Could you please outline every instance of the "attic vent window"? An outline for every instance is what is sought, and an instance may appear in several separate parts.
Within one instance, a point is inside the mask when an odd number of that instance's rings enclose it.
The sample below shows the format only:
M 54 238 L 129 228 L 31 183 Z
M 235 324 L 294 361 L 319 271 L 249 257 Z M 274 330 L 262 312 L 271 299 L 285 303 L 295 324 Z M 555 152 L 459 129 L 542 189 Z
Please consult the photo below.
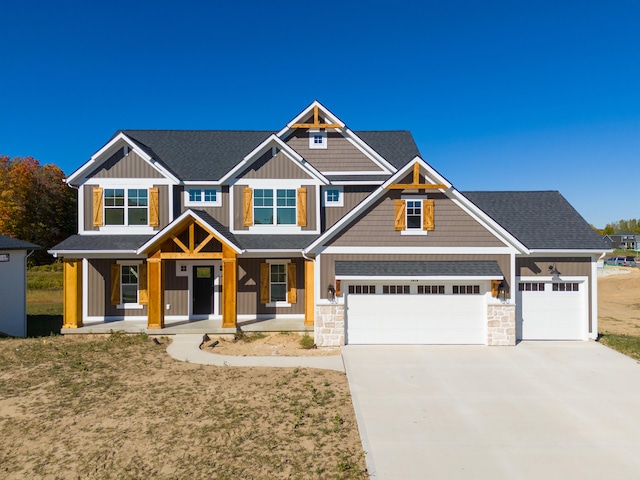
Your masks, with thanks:
M 309 134 L 309 149 L 327 149 L 327 136 L 326 131 L 321 131 L 317 129 L 310 129 Z

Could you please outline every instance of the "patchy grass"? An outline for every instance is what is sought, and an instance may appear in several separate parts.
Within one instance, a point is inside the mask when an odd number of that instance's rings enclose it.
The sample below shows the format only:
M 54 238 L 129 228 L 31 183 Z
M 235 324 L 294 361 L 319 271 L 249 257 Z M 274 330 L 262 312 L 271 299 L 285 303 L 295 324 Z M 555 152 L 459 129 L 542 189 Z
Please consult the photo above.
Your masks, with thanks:
M 166 354 L 167 339 L 160 339 L 164 345 L 157 346 L 145 335 L 127 335 L 119 333 L 108 336 L 79 336 L 0 340 L 0 478 L 76 478 L 99 479 L 119 478 L 316 479 L 368 479 L 345 374 L 339 372 L 308 369 L 241 368 L 204 366 L 175 361 Z
M 63 283 L 62 264 L 54 263 L 55 264 L 38 267 L 33 267 L 27 270 L 27 315 L 43 316 L 62 315 L 63 311 Z
M 598 341 L 603 344 L 611 348 L 635 359 L 640 361 L 640 336 L 633 335 L 619 334 L 605 333 L 600 335 Z

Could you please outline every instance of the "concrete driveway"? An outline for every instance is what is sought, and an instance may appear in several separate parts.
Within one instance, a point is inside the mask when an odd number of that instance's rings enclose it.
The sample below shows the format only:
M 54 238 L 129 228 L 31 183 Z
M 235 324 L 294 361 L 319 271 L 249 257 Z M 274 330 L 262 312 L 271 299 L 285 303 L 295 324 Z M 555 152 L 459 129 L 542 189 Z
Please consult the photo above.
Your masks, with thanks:
M 640 363 L 594 342 L 524 342 L 514 347 L 461 346 L 345 346 L 343 356 L 369 471 L 373 479 L 492 479 L 623 479 L 640 478 Z

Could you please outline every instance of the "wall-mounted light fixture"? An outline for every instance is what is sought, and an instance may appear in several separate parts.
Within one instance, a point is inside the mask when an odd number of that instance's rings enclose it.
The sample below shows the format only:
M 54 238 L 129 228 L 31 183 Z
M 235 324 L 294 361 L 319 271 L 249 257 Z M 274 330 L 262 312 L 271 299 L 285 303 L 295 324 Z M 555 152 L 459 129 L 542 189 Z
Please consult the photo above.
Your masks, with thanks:
M 558 271 L 555 264 L 548 266 L 549 274 L 555 277 L 561 275 L 561 272 Z
M 497 288 L 497 298 L 503 301 L 507 300 L 506 299 L 507 288 L 507 284 L 504 279 L 502 280 L 501 280 Z

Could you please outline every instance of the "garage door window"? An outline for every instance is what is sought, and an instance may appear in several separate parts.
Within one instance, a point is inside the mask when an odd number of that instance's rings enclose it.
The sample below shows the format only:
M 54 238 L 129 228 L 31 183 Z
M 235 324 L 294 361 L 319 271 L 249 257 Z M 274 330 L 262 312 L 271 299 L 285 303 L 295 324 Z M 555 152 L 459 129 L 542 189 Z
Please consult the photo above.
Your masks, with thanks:
M 566 291 L 570 292 L 571 291 L 578 292 L 579 290 L 579 283 L 573 283 L 555 282 L 557 283 L 553 283 L 553 287 L 552 290 L 555 292 L 562 292 Z
M 519 291 L 537 291 L 544 292 L 545 290 L 545 284 L 543 283 L 525 282 L 519 282 L 518 287 Z
M 420 294 L 445 294 L 445 286 L 443 285 L 418 285 L 417 289 L 417 293 Z
M 452 293 L 455 294 L 478 294 L 480 293 L 480 289 L 479 285 L 455 285 L 454 284 Z
M 376 289 L 374 285 L 349 285 L 348 289 L 348 293 L 351 294 L 374 294 L 376 293 Z
M 383 294 L 410 294 L 410 286 L 408 285 L 383 285 Z

